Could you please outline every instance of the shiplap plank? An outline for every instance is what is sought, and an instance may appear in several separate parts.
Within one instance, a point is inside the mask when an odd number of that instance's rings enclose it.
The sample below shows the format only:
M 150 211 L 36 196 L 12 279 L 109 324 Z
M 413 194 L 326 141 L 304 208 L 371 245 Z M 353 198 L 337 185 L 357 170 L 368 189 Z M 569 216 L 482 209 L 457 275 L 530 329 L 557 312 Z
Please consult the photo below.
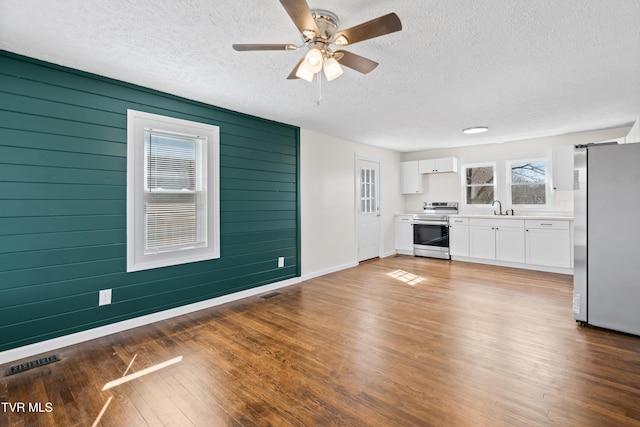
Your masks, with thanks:
M 242 200 L 238 201 L 234 200 L 221 202 L 221 211 L 225 212 L 242 211 L 251 211 L 259 215 L 261 211 L 279 211 L 292 209 L 296 206 L 296 202 L 292 201 L 264 201 Z M 2 205 L 0 201 L 0 208 Z
M 252 221 L 256 221 L 257 218 L 262 221 L 281 220 L 295 220 L 296 216 L 295 212 L 284 210 L 286 211 L 264 211 L 257 214 L 254 212 L 221 212 L 221 220 L 226 224 L 231 223 L 244 223 Z
M 2 145 L 9 147 L 15 147 L 50 150 L 65 152 L 86 154 L 119 157 L 126 157 L 127 153 L 126 141 L 122 142 L 104 141 L 91 139 L 89 136 L 77 137 L 58 135 L 53 135 L 49 133 L 36 132 L 31 130 L 26 130 L 6 129 L 0 129 L 0 140 L 2 140 Z
M 124 242 L 122 243 L 66 248 L 62 248 L 39 250 L 33 250 L 26 252 L 12 252 L 0 254 L 0 265 L 4 267 L 2 271 L 24 270 L 27 269 L 63 265 L 67 265 L 72 268 L 71 264 L 109 259 L 120 258 L 126 253 L 126 246 Z
M 226 164 L 221 164 L 220 171 L 220 179 L 236 179 L 261 180 L 275 182 L 296 183 L 296 175 L 292 173 L 261 171 L 251 170 L 247 168 L 227 167 Z
M 296 220 L 281 220 L 277 221 L 273 220 L 261 220 L 260 218 L 256 218 L 257 220 L 253 222 L 248 222 L 228 223 L 225 229 L 227 233 L 242 232 L 248 232 L 272 230 L 292 229 L 296 228 Z
M 0 182 L 0 199 L 13 200 L 49 200 L 53 199 L 62 200 L 121 200 L 126 191 L 126 187 L 122 186 L 104 185 L 66 184 L 35 183 L 13 182 Z M 0 224 L 0 231 L 2 228 L 2 224 Z
M 90 231 L 110 229 L 124 229 L 126 226 L 126 219 L 125 215 L 101 215 L 95 215 L 79 216 L 75 215 L 71 216 L 53 216 L 45 217 L 41 216 L 27 217 L 28 216 L 3 218 L 0 222 L 0 235 L 31 234 L 36 234 L 58 232 L 83 231 Z
M 96 215 L 102 214 L 107 215 L 122 214 L 126 212 L 126 204 L 125 200 L 94 200 L 90 201 L 76 200 L 54 200 L 0 200 L 0 217 L 42 216 L 46 215 L 55 216 Z
M 221 160 L 225 165 L 225 167 L 256 171 L 261 171 L 281 173 L 290 174 L 294 175 L 296 171 L 296 166 L 290 164 L 276 163 L 264 160 L 246 159 L 228 156 L 221 149 Z
M 29 251 L 36 251 L 98 245 L 119 244 L 125 241 L 126 230 L 113 230 L 108 229 L 104 230 L 85 231 L 62 233 L 19 234 L 0 236 L 0 253 L 7 253 Z
M 253 233 L 228 233 L 221 238 L 223 238 L 222 242 L 225 247 L 233 245 L 246 244 L 250 244 L 253 242 L 257 242 L 262 246 L 270 242 L 287 241 L 294 241 L 296 237 L 296 230 L 280 230 L 276 231 L 272 230 L 268 231 Z
M 45 166 L 5 165 L 0 166 L 0 182 L 26 182 L 49 183 L 63 183 L 76 184 L 81 183 L 85 185 L 101 184 L 126 186 L 126 171 L 92 170 L 68 168 L 61 168 Z
M 241 157 L 255 158 L 255 156 L 259 156 L 258 158 L 265 158 L 260 156 L 268 156 L 279 162 L 296 164 L 296 149 L 295 145 L 282 144 L 283 140 L 278 140 L 279 143 L 274 143 L 261 139 L 255 139 L 229 134 L 223 134 L 225 138 L 222 138 L 221 145 L 223 149 L 228 150 L 229 154 Z
M 25 148 L 7 147 L 5 146 L 0 148 L 0 164 L 28 165 L 29 166 L 43 166 L 65 168 L 92 169 L 103 170 L 126 171 L 126 158 L 74 153 L 46 150 L 36 150 L 29 148 Z
M 296 182 L 265 181 L 245 179 L 238 179 L 222 178 L 220 181 L 220 187 L 226 191 L 237 190 L 271 191 L 284 192 L 296 192 Z
M 239 201 L 243 201 L 247 200 L 255 202 L 260 201 L 295 201 L 297 197 L 296 193 L 288 192 L 272 192 L 260 191 L 238 190 L 221 190 L 220 197 L 222 201 L 230 201 L 234 200 Z

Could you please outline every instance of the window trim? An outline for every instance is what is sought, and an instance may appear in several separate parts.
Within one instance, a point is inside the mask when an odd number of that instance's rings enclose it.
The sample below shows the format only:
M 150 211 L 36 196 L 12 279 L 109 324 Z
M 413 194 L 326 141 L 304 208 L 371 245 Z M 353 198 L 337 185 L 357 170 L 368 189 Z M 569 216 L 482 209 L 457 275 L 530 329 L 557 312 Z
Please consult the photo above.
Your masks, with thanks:
M 542 210 L 550 208 L 553 204 L 552 198 L 553 196 L 551 189 L 550 161 L 546 158 L 540 157 L 532 158 L 505 160 L 505 185 L 507 205 L 511 207 L 523 209 Z M 545 169 L 545 178 L 544 182 L 545 186 L 545 204 L 514 204 L 512 200 L 512 177 L 511 173 L 513 164 L 524 163 L 534 163 L 536 162 L 543 162 Z
M 128 109 L 127 114 L 127 272 L 137 271 L 206 260 L 220 258 L 219 148 L 220 139 L 218 126 L 217 126 Z M 196 136 L 206 140 L 206 156 L 205 161 L 207 172 L 206 181 L 207 191 L 207 223 L 206 246 L 175 250 L 156 253 L 144 254 L 144 159 L 144 131 L 149 128 L 168 133 Z
M 470 209 L 484 209 L 493 207 L 491 204 L 469 204 L 467 201 L 467 194 L 466 173 L 467 169 L 472 168 L 485 167 L 489 166 L 493 167 L 493 183 L 494 199 L 498 197 L 498 180 L 497 161 L 487 161 L 485 162 L 471 163 L 467 164 L 463 164 L 461 168 L 461 179 L 462 207 Z

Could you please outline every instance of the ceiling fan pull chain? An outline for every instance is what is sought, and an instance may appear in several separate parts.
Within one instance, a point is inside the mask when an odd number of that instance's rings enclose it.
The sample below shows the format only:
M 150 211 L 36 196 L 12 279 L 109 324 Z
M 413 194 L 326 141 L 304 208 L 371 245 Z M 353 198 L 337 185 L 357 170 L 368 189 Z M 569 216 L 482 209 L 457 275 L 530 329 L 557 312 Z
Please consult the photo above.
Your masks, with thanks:
M 316 74 L 317 78 L 317 103 L 318 107 L 321 103 L 322 97 L 322 76 L 321 72 Z

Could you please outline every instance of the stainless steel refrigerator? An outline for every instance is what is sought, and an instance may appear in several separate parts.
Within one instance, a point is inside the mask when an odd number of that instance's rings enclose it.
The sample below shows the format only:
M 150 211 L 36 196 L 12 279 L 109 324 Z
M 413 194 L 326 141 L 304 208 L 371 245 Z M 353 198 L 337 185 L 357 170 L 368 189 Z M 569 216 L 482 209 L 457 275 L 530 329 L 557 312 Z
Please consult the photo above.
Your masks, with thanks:
M 576 146 L 574 154 L 574 283 L 573 304 L 574 318 L 583 323 L 618 331 L 640 335 L 640 143 L 630 144 L 595 144 L 583 146 Z

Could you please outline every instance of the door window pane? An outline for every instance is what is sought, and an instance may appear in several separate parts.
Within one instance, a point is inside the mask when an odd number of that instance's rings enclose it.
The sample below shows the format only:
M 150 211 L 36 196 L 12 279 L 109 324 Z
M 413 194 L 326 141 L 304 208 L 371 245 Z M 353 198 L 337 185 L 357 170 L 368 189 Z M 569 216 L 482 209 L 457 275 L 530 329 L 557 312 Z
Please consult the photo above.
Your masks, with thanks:
M 375 169 L 362 168 L 360 172 L 360 180 L 361 178 L 360 187 L 361 213 L 366 214 L 375 212 L 377 208 L 376 191 L 376 176 Z

